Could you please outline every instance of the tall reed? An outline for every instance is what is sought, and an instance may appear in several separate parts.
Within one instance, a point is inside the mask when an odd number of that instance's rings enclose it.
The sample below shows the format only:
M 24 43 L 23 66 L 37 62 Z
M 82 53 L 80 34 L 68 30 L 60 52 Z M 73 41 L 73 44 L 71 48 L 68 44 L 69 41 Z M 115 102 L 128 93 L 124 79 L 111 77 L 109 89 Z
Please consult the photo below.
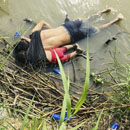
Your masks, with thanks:
M 60 70 L 63 83 L 65 93 L 61 112 L 61 117 L 59 123 L 59 128 L 62 127 L 63 127 L 62 124 L 64 121 L 65 113 L 67 109 L 67 119 L 71 116 L 75 115 L 78 112 L 82 105 L 85 101 L 86 99 L 89 86 L 90 74 L 90 67 L 89 56 L 88 41 L 87 39 L 87 49 L 86 47 L 87 51 L 86 50 L 87 54 L 86 67 L 86 69 L 85 83 L 84 84 L 82 93 L 80 98 L 76 105 L 74 107 L 72 111 L 71 100 L 69 92 L 69 79 L 66 79 L 65 73 L 63 69 L 63 67 L 59 58 L 57 55 L 56 53 L 56 55 L 58 62 Z M 67 124 L 67 120 L 66 119 L 65 124 Z

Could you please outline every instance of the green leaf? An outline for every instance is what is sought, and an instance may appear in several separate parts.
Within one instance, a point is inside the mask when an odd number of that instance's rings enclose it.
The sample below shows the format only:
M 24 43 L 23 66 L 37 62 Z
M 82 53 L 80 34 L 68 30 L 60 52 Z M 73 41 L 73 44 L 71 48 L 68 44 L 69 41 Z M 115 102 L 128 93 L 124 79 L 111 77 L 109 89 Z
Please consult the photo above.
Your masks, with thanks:
M 83 125 L 88 121 L 88 119 L 82 122 L 78 125 L 73 128 L 70 129 L 72 130 L 76 130 Z
M 6 62 L 12 54 L 13 53 L 13 49 L 9 54 L 0 65 L 0 70 L 1 70 L 3 66 L 4 66 Z M 1 59 L 2 59 L 2 58 L 1 57 Z
M 62 108 L 60 117 L 59 126 L 59 128 L 64 121 L 65 114 L 66 110 L 66 105 L 67 107 L 66 102 L 66 97 L 64 95 L 64 98 Z
M 32 103 L 34 99 L 34 97 L 33 97 L 30 103 L 25 116 L 21 127 L 20 130 L 24 130 L 25 124 L 27 121 L 28 115 L 30 111 L 32 104 Z
M 95 127 L 90 130 L 98 130 L 98 127 L 100 122 L 101 116 L 103 112 L 104 109 L 103 109 L 100 114 L 99 116 Z
M 83 103 L 85 102 L 88 90 L 89 86 L 89 82 L 90 72 L 90 68 L 89 55 L 88 42 L 87 43 L 87 57 L 86 70 L 86 74 L 85 81 L 83 89 L 83 91 L 80 98 L 78 102 L 75 106 L 74 109 L 74 113 L 72 114 L 76 114 L 79 110 Z
M 44 118 L 43 123 L 43 130 L 47 130 L 46 121 Z
M 61 112 L 61 117 L 59 123 L 59 128 L 61 125 L 63 121 L 64 123 L 64 119 L 66 110 L 67 108 L 67 118 L 69 118 L 71 114 L 71 99 L 69 93 L 69 78 L 67 82 L 67 80 L 64 72 L 63 67 L 59 58 L 57 54 L 56 55 L 56 51 L 55 53 L 57 58 L 60 70 L 63 83 L 65 94 L 63 102 L 63 104 Z M 66 122 L 67 124 L 67 119 Z
M 10 127 L 14 130 L 17 130 L 10 122 L 6 121 L 9 126 L 12 126 Z
M 60 127 L 59 130 L 66 130 L 66 126 L 64 122 L 63 122 Z

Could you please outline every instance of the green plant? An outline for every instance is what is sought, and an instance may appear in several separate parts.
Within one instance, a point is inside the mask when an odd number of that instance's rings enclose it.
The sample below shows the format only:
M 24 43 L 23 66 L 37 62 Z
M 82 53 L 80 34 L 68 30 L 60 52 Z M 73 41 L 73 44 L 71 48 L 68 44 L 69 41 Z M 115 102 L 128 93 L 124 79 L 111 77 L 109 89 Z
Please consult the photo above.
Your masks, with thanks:
M 33 97 L 30 103 L 26 113 L 21 127 L 20 130 L 24 130 L 25 125 L 27 121 L 29 112 L 31 108 L 34 98 L 35 97 Z
M 0 65 L 0 71 L 5 64 L 9 58 L 12 54 L 13 53 L 13 49 L 12 49 L 14 44 L 19 41 L 19 38 L 13 41 L 9 44 L 11 46 L 9 47 L 11 48 L 7 49 L 10 53 L 6 56 L 8 57 L 5 57 L 3 61 Z M 28 28 L 22 31 L 23 30 L 20 30 L 21 34 L 22 35 L 23 35 L 31 28 L 32 28 L 33 25 L 30 25 Z M 2 58 L 1 56 L 0 61 L 2 61 L 3 56 Z M 21 29 L 23 28 L 22 26 Z
M 69 77 L 67 81 L 63 68 L 63 67 L 58 56 L 57 57 L 57 53 L 56 55 L 58 62 L 61 74 L 62 79 L 65 92 L 63 103 L 62 109 L 61 112 L 61 116 L 59 124 L 59 126 L 60 130 L 62 126 L 62 130 L 64 126 L 63 122 L 64 122 L 65 112 L 67 109 L 67 120 L 70 116 L 72 116 L 77 113 L 84 102 L 85 102 L 88 90 L 89 85 L 90 69 L 89 56 L 88 43 L 87 45 L 87 55 L 86 70 L 86 74 L 85 81 L 83 89 L 83 91 L 79 100 L 75 106 L 71 114 L 71 101 L 69 93 Z M 67 123 L 67 121 L 66 119 L 65 123 Z
M 85 101 L 86 99 L 89 86 L 90 74 L 90 68 L 89 55 L 88 42 L 87 44 L 87 52 L 86 50 L 87 54 L 87 58 L 86 67 L 86 72 L 85 81 L 82 94 L 81 93 L 81 97 L 76 105 L 75 105 L 73 114 L 76 114 L 79 110 L 82 105 Z
M 63 67 L 58 56 L 57 55 L 56 53 L 56 57 L 57 57 L 60 70 L 62 79 L 65 92 L 63 103 L 62 109 L 61 112 L 61 117 L 59 123 L 59 128 L 64 126 L 61 124 L 64 122 L 65 112 L 67 108 L 67 119 L 70 117 L 71 113 L 71 101 L 69 93 L 69 77 L 67 82 L 67 80 L 64 72 Z M 67 123 L 67 120 L 66 121 Z
M 104 110 L 102 110 L 98 117 L 98 119 L 94 128 L 90 129 L 93 130 L 98 130 L 98 128 L 100 121 L 103 111 Z

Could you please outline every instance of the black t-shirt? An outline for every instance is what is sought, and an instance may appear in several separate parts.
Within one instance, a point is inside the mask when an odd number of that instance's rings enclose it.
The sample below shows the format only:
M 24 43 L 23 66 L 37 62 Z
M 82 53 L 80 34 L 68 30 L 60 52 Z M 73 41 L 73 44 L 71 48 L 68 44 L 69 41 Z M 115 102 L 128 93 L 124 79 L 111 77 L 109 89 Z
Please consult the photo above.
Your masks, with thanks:
M 45 63 L 46 63 L 46 56 L 43 45 L 42 44 L 42 43 L 40 35 L 40 31 L 37 31 L 33 32 L 30 36 L 31 42 L 29 43 L 29 47 L 26 53 L 27 62 L 33 65 L 39 65 Z

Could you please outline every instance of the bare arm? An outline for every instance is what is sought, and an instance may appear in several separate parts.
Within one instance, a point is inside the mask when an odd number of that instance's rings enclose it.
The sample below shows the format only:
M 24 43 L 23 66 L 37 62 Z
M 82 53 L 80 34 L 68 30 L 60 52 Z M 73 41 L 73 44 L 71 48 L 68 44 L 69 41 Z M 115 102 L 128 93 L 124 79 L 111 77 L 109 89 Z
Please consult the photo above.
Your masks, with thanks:
M 21 39 L 26 40 L 29 44 L 31 40 L 31 39 L 23 36 L 21 36 Z
M 44 27 L 48 28 L 46 29 L 52 28 L 48 23 L 43 20 L 41 21 L 33 28 L 32 33 L 35 31 L 39 31 L 40 30 Z

